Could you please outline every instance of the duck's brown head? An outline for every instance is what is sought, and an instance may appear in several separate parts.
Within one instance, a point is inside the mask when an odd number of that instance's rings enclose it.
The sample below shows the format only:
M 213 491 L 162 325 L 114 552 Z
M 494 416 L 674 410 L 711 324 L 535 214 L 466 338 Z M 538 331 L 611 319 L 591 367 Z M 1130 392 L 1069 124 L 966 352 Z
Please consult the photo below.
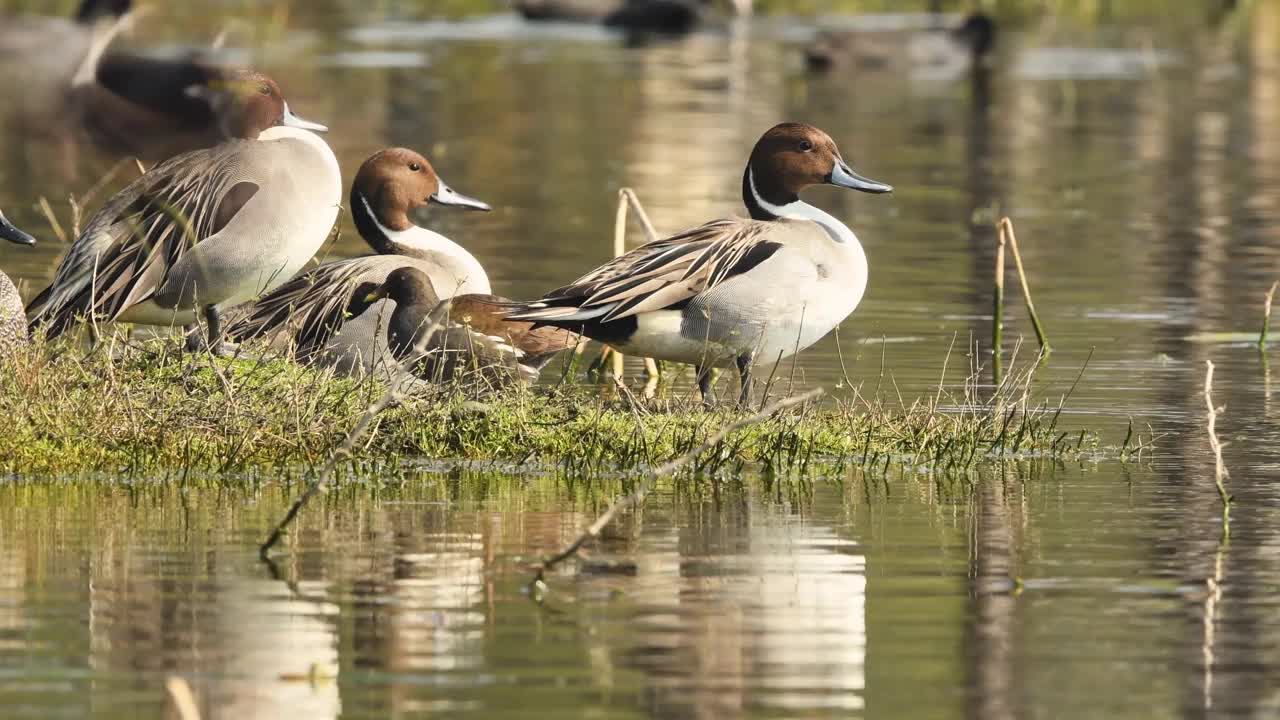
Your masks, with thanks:
M 361 217 L 369 212 L 383 231 L 406 231 L 414 226 L 408 215 L 411 210 L 430 203 L 487 211 L 491 209 L 488 204 L 456 192 L 441 180 L 428 160 L 418 152 L 405 148 L 390 148 L 375 153 L 362 164 L 353 182 L 351 193 L 351 207 L 362 235 L 368 240 L 370 235 L 361 224 Z M 369 228 L 375 235 L 378 228 Z
M 206 100 L 218 118 L 223 135 L 229 138 L 255 139 L 264 131 L 272 127 L 283 126 L 319 132 L 328 131 L 324 125 L 305 120 L 292 113 L 277 83 L 265 74 L 248 69 L 218 69 L 211 72 L 205 83 L 188 87 L 186 94 Z
M 802 123 L 782 123 L 768 130 L 755 145 L 748 162 L 743 181 L 743 197 L 752 217 L 758 219 L 773 219 L 781 216 L 779 209 L 799 200 L 799 193 L 810 185 L 827 184 L 872 193 L 892 192 L 892 186 L 860 176 L 852 170 L 842 157 L 835 143 L 827 133 L 813 126 Z

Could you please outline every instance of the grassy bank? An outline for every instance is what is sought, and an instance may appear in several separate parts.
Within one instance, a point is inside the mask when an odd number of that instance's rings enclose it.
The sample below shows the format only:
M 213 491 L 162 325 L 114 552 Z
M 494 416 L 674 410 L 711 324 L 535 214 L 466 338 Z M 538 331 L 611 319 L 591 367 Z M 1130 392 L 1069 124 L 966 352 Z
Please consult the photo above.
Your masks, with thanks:
M 35 347 L 10 360 L 0 375 L 0 416 L 7 420 L 0 434 L 0 472 L 29 475 L 59 475 L 98 472 L 154 476 L 195 470 L 234 474 L 322 465 L 385 387 L 379 381 L 346 379 L 281 360 L 216 359 L 204 354 L 184 354 L 172 340 L 111 342 L 89 356 L 67 346 Z M 354 461 L 385 472 L 424 459 L 464 459 L 558 467 L 577 473 L 613 472 L 651 465 L 694 448 L 738 415 L 731 408 L 707 412 L 685 399 L 653 403 L 593 386 L 518 388 L 479 398 L 464 387 L 437 387 L 381 414 L 354 454 Z M 1029 394 L 1030 374 L 1012 373 L 999 393 L 981 400 L 973 383 L 908 404 L 856 397 L 805 404 L 735 433 L 696 464 L 702 471 L 713 472 L 752 463 L 778 471 L 803 470 L 812 462 L 875 466 L 898 462 L 964 469 L 994 457 L 1021 455 L 1067 457 L 1095 449 L 1095 439 L 1087 433 L 1064 433 L 1056 427 L 1059 399 L 1037 405 Z

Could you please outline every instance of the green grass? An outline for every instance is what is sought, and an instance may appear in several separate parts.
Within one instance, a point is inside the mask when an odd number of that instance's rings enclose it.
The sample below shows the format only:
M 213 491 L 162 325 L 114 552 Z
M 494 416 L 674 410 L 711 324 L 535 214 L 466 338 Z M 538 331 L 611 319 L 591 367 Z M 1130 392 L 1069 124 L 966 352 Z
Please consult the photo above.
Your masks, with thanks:
M 43 476 L 95 473 L 154 476 L 198 470 L 239 476 L 278 470 L 311 470 L 324 463 L 386 387 L 376 380 L 354 380 L 280 360 L 215 359 L 205 354 L 185 354 L 172 339 L 108 343 L 88 355 L 63 343 L 33 347 L 11 359 L 0 374 L 0 417 L 8 418 L 0 436 L 0 473 Z M 648 402 L 598 386 L 516 387 L 480 396 L 462 385 L 437 386 L 379 415 L 369 436 L 357 445 L 352 461 L 367 470 L 386 471 L 431 460 L 482 461 L 564 470 L 574 474 L 625 472 L 657 463 L 696 447 L 739 414 L 730 407 L 709 412 L 688 398 Z M 1097 450 L 1097 439 L 1088 432 L 1065 432 L 1056 427 L 1060 400 L 1038 403 L 1031 398 L 1032 370 L 1010 373 L 1000 391 L 984 399 L 972 380 L 909 404 L 852 396 L 806 404 L 739 431 L 699 458 L 694 469 L 708 474 L 750 465 L 776 472 L 805 471 L 814 463 L 872 467 L 909 463 L 940 469 L 965 469 L 999 457 L 1071 457 Z

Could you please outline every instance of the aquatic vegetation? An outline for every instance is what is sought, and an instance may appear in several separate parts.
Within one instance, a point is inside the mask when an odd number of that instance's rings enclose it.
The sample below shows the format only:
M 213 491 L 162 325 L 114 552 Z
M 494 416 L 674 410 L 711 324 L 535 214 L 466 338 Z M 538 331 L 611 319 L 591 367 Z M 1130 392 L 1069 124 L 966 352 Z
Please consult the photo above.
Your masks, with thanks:
M 331 371 L 303 367 L 280 358 L 223 358 L 183 353 L 177 340 L 116 340 L 87 355 L 67 344 L 38 342 L 12 359 L 0 377 L 0 412 L 9 422 L 0 438 L 0 471 L 25 475 L 103 473 L 155 476 L 201 470 L 241 474 L 283 469 L 314 468 L 326 463 L 372 404 L 386 393 L 384 382 L 336 377 Z M 501 462 L 578 474 L 610 474 L 648 467 L 693 449 L 741 414 L 729 407 L 706 411 L 691 397 L 647 401 L 636 398 L 624 387 L 566 384 L 488 391 L 456 383 L 427 387 L 378 415 L 348 460 L 357 467 L 387 472 L 426 460 Z M 910 403 L 857 391 L 790 408 L 728 437 L 689 465 L 693 472 L 710 474 L 751 464 L 773 473 L 908 464 L 955 471 L 997 458 L 1073 457 L 1098 450 L 1097 438 L 1087 431 L 1068 432 L 1057 427 L 1065 396 L 1054 401 L 1033 399 L 1034 365 L 1010 373 L 998 388 L 983 387 L 971 376 L 953 387 L 941 382 L 936 392 Z M 1129 441 L 1117 454 L 1132 454 Z

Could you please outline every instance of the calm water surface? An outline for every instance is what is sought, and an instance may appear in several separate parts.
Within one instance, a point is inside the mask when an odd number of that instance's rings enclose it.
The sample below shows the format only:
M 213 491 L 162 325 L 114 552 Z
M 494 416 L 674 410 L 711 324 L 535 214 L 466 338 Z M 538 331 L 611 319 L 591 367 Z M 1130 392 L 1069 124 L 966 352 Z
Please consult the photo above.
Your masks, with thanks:
M 326 123 L 348 178 L 367 154 L 393 143 L 423 149 L 447 183 L 496 207 L 489 215 L 434 210 L 421 220 L 469 246 L 486 266 L 499 293 L 527 297 L 570 279 L 609 256 L 616 189 L 634 187 L 663 231 L 738 211 L 742 164 L 757 135 L 777 120 L 802 119 L 828 129 L 860 172 L 896 185 L 892 197 L 813 189 L 809 199 L 851 222 L 867 249 L 873 273 L 865 303 L 842 328 L 843 370 L 832 337 L 803 355 L 797 373 L 803 386 L 875 383 L 883 365 L 907 402 L 936 387 L 951 343 L 948 383 L 958 382 L 969 364 L 965 347 L 988 337 L 994 215 L 1015 217 L 1032 286 L 1057 350 L 1036 383 L 1045 398 L 1061 396 L 1092 352 L 1066 421 L 1118 445 L 1130 417 L 1164 436 L 1147 462 L 1010 465 L 951 479 L 920 472 L 668 484 L 598 544 L 586 564 L 552 577 L 543 606 L 528 599 L 529 563 L 567 542 L 620 488 L 615 480 L 577 481 L 551 474 L 428 473 L 390 485 L 355 477 L 306 514 L 274 569 L 256 562 L 254 547 L 297 489 L 284 479 L 192 478 L 184 485 L 143 478 L 11 478 L 0 481 L 0 717 L 157 717 L 166 714 L 165 677 L 189 678 L 206 718 L 445 717 L 905 717 L 1274 717 L 1280 714 L 1280 434 L 1272 376 L 1248 343 L 1187 341 L 1195 333 L 1256 330 L 1262 295 L 1280 271 L 1280 4 L 1255 2 L 1247 23 L 1190 26 L 1166 18 L 1087 31 L 1065 21 L 1030 24 L 1004 37 L 999 64 L 983 77 L 864 72 L 822 78 L 804 74 L 794 47 L 809 27 L 769 20 L 639 49 L 584 28 L 527 28 L 508 15 L 448 23 L 382 21 L 364 12 L 294 8 L 287 30 L 234 30 L 232 55 L 255 59 L 280 80 L 297 112 Z M 0 204 L 14 220 L 50 238 L 35 202 L 84 192 L 110 163 L 85 156 L 68 165 L 57 149 L 0 136 Z M 1215 392 L 1236 505 L 1230 543 L 1223 545 L 1203 430 L 1203 360 L 1218 363 Z M 219 29 L 224 4 L 192 4 L 156 14 L 143 36 L 168 45 L 205 41 Z M 0 246 L 0 266 L 32 293 L 49 280 L 62 247 L 51 238 L 33 251 Z M 348 218 L 328 257 L 364 252 Z M 1015 297 L 1007 338 L 1030 332 Z

